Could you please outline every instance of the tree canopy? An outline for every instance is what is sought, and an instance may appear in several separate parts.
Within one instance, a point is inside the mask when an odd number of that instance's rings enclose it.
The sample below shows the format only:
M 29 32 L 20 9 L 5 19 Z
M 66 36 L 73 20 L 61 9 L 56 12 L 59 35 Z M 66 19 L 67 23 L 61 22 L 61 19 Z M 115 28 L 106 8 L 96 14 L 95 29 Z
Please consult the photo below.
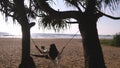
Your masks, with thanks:
M 97 3 L 95 5 L 97 11 L 95 12 L 100 12 L 101 14 L 113 19 L 120 19 L 120 17 L 114 17 L 106 14 L 102 11 L 101 11 L 104 7 L 104 9 L 108 7 L 111 9 L 109 10 L 116 10 L 114 9 L 118 7 L 118 4 L 120 4 L 120 1 L 118 0 L 91 0 L 93 1 L 89 0 L 63 0 L 63 4 L 64 3 L 67 5 L 65 6 L 71 7 L 71 6 L 76 8 L 78 10 L 68 11 L 61 11 L 57 10 L 59 11 L 53 9 L 50 4 L 53 3 L 54 5 L 56 1 L 54 0 L 24 0 L 25 7 L 27 19 L 30 20 L 30 18 L 36 19 L 34 18 L 39 17 L 40 17 L 40 19 L 39 23 L 44 27 L 48 27 L 49 29 L 52 28 L 56 30 L 57 28 L 59 31 L 59 27 L 60 29 L 65 27 L 68 25 L 64 22 L 71 23 L 72 23 L 70 19 L 72 18 L 76 18 L 74 17 L 70 17 L 72 16 L 68 15 L 70 13 L 76 15 L 78 14 L 76 13 L 82 13 L 80 14 L 84 13 L 88 5 L 89 1 Z M 8 16 L 12 17 L 14 19 L 12 20 L 19 19 L 19 17 L 15 8 L 16 6 L 13 0 L 0 0 L 0 11 L 5 14 L 4 15 L 6 18 L 6 20 Z M 67 14 L 63 16 L 67 16 L 65 17 L 63 17 L 61 16 L 61 18 L 59 18 L 60 16 L 58 17 L 57 15 L 63 15 L 63 14 Z M 53 14 L 54 11 L 57 14 Z

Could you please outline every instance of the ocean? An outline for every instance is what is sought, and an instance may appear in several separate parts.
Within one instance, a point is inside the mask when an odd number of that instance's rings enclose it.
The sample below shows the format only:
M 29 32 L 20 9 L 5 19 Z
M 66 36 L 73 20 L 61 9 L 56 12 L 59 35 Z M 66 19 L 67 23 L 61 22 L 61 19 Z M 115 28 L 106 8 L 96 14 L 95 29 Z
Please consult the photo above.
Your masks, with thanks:
M 31 36 L 31 38 L 78 38 L 79 39 L 80 38 L 81 40 L 81 35 L 79 34 L 57 34 L 43 33 L 32 33 Z M 3 38 L 22 38 L 22 36 L 20 35 L 14 35 L 7 33 L 0 33 L 0 37 Z M 112 39 L 113 37 L 113 35 L 99 35 L 99 38 L 102 39 Z

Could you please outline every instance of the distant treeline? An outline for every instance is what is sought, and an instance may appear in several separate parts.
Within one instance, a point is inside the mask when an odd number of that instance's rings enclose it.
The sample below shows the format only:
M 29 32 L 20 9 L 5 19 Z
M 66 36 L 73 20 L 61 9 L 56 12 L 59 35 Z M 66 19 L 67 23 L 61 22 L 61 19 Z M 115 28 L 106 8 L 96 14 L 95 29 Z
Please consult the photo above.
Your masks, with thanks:
M 112 37 L 114 38 L 112 39 L 100 39 L 101 44 L 104 44 L 113 46 L 120 47 L 120 33 L 118 33 Z

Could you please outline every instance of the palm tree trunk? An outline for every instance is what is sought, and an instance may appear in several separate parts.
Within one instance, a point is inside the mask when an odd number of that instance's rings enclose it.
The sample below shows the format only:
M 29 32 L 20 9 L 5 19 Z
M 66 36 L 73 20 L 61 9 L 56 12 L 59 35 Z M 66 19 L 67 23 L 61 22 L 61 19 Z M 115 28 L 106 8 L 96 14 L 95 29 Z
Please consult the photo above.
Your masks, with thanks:
M 22 30 L 22 54 L 21 65 L 20 63 L 19 68 L 35 68 L 35 64 L 32 58 L 31 56 L 30 58 L 30 28 L 31 28 L 29 23 L 28 20 L 25 7 L 24 4 L 24 0 L 13 0 L 15 4 L 16 8 L 15 7 L 16 11 L 16 12 L 18 16 L 17 20 L 21 26 Z
M 26 60 L 26 58 L 30 57 L 30 28 L 28 27 L 22 27 L 22 61 Z M 24 57 L 23 58 L 23 56 L 24 56 Z
M 20 63 L 19 68 L 36 68 L 35 65 L 35 64 L 31 56 L 30 55 L 30 29 L 29 25 L 27 26 L 23 26 L 22 29 L 22 54 L 21 65 Z
M 85 68 L 106 68 L 104 61 L 102 50 L 102 48 L 101 48 L 98 36 L 97 28 L 96 23 L 98 18 L 96 16 L 92 15 L 93 16 L 86 16 L 88 15 L 84 16 L 81 20 L 80 18 L 79 28 L 81 33 L 82 39 L 84 50 L 85 64 Z

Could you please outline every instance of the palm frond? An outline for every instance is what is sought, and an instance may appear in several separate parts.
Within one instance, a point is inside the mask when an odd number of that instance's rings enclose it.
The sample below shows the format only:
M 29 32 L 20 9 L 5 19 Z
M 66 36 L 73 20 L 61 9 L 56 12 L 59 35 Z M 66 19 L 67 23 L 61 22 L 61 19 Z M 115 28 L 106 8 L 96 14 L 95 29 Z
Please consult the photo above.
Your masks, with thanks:
M 18 14 L 15 8 L 16 8 L 15 3 L 14 4 L 13 0 L 0 0 L 0 10 L 5 17 L 6 21 L 7 21 L 8 17 L 9 16 L 13 18 L 13 20 L 14 22 L 17 17 L 18 19 Z M 43 10 L 42 12 L 41 10 L 36 1 L 37 0 L 28 0 L 27 4 L 25 2 L 24 6 L 25 4 L 26 13 L 26 17 L 27 15 L 28 19 L 33 18 L 34 19 L 38 16 L 40 15 L 38 14 L 42 14 Z M 27 5 L 28 3 L 29 5 L 28 7 Z
M 67 6 L 74 7 L 78 6 L 78 2 L 85 1 L 83 0 L 64 0 L 64 1 Z
M 104 4 L 103 3 L 104 7 L 108 7 L 113 10 L 117 7 L 118 7 L 118 4 L 120 4 L 120 0 L 102 0 L 102 4 L 103 2 Z
M 7 22 L 8 16 L 12 16 L 14 20 L 14 17 L 15 19 L 14 12 L 15 12 L 14 5 L 12 0 L 0 0 L 0 11 L 5 15 L 5 19 Z
M 52 16 L 47 15 L 43 15 L 42 20 L 41 18 L 39 22 L 40 26 L 42 26 L 44 28 L 50 29 L 54 29 L 56 31 L 60 31 L 60 29 L 64 29 L 63 30 L 67 28 L 68 24 L 64 23 L 67 22 L 63 19 L 55 18 L 50 17 Z

